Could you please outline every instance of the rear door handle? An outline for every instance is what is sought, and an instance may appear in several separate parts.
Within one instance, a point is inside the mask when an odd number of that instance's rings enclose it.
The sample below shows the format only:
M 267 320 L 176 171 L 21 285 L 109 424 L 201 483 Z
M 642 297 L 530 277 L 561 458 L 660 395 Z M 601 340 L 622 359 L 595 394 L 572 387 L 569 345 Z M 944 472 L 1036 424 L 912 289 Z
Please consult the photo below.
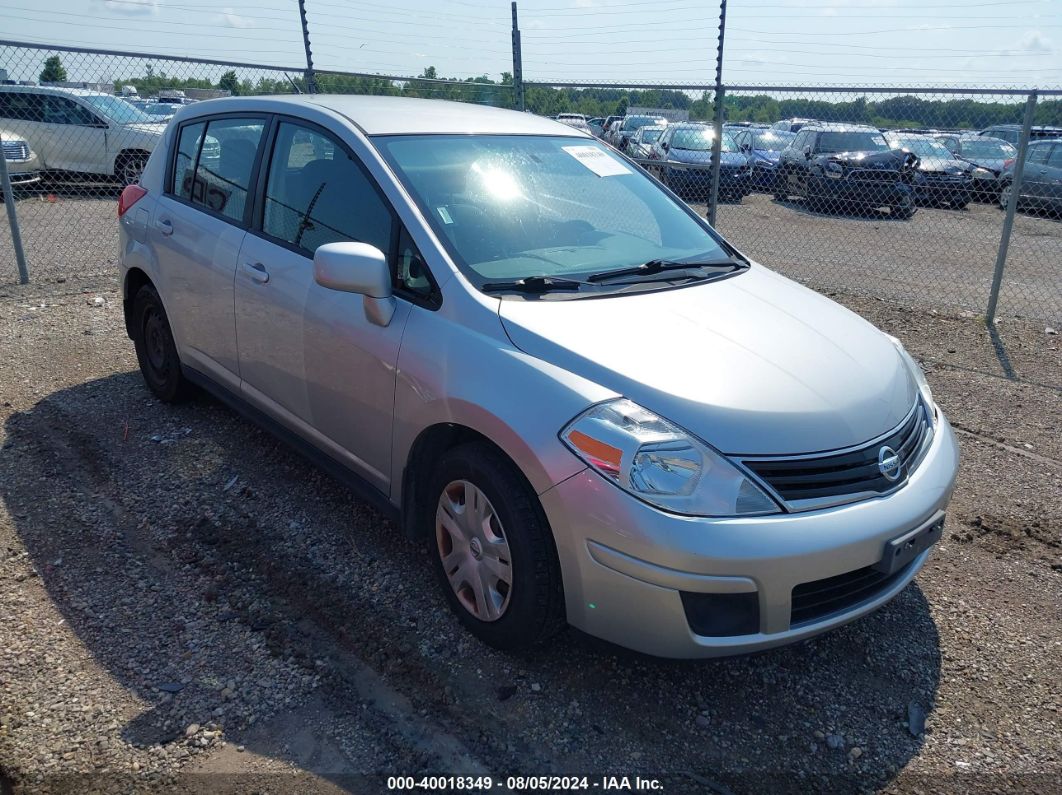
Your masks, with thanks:
M 269 275 L 262 263 L 254 262 L 244 262 L 242 265 L 244 272 L 248 274 L 253 281 L 263 284 L 269 282 Z
M 160 231 L 162 235 L 167 236 L 172 235 L 174 230 L 172 222 L 168 219 L 163 218 L 156 221 L 156 226 Z

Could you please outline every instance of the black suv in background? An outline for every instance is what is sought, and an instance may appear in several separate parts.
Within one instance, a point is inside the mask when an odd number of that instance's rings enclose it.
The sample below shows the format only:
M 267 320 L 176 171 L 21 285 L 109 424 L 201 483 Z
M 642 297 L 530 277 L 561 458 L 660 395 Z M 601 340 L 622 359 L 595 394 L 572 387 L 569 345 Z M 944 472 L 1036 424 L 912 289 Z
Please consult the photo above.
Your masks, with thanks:
M 916 211 L 913 183 L 919 158 L 909 152 L 892 149 L 880 131 L 871 126 L 814 122 L 803 126 L 780 156 L 774 193 L 776 199 L 783 200 L 794 194 L 804 198 L 808 208 L 815 211 L 835 211 L 853 208 L 867 209 L 888 206 L 892 215 L 905 219 L 912 217 Z

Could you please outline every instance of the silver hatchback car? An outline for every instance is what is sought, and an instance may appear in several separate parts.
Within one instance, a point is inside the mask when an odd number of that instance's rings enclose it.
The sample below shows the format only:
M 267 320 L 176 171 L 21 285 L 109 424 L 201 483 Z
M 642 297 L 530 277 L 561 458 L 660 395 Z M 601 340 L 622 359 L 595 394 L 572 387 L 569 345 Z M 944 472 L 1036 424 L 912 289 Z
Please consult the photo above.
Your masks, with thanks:
M 582 131 L 530 114 L 439 101 L 363 96 L 223 98 L 180 109 L 137 184 L 124 189 L 119 208 L 126 323 L 147 385 L 162 401 L 178 400 L 194 385 L 208 390 L 286 439 L 387 512 L 409 537 L 430 543 L 443 594 L 466 627 L 490 645 L 513 649 L 541 641 L 568 624 L 626 647 L 665 657 L 702 657 L 747 652 L 803 639 L 866 614 L 895 596 L 919 572 L 940 532 L 958 468 L 957 443 L 917 364 L 895 340 L 833 302 L 749 260 L 644 171 Z M 208 157 L 201 142 L 218 142 Z

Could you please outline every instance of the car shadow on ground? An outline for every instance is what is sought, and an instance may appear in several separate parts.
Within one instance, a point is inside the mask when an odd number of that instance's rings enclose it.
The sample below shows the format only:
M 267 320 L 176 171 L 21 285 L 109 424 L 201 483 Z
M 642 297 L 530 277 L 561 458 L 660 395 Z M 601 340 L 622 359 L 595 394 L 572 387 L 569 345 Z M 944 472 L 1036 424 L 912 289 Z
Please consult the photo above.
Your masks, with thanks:
M 197 756 L 216 728 L 227 740 L 310 769 L 344 787 L 357 790 L 357 773 L 461 772 L 477 764 L 497 774 L 557 772 L 662 776 L 681 792 L 863 791 L 884 786 L 918 753 L 924 716 L 933 710 L 940 676 L 939 638 L 926 598 L 916 584 L 868 618 L 795 646 L 739 658 L 685 662 L 652 659 L 613 648 L 571 630 L 531 654 L 507 655 L 486 648 L 464 633 L 438 594 L 425 547 L 406 541 L 390 523 L 320 471 L 206 396 L 176 407 L 152 400 L 136 373 L 123 373 L 58 391 L 9 419 L 0 468 L 0 492 L 38 577 L 67 625 L 113 680 L 138 698 L 144 709 L 121 728 L 121 737 L 136 748 L 169 747 Z M 316 704 L 302 751 L 287 744 L 293 715 L 306 703 Z

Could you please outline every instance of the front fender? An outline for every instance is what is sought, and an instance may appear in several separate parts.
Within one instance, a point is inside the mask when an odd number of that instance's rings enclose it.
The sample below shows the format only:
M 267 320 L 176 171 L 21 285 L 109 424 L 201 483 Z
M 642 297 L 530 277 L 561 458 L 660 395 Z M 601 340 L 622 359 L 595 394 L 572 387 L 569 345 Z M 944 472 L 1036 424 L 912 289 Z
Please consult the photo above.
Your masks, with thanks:
M 560 441 L 559 433 L 567 422 L 594 403 L 617 396 L 614 392 L 520 351 L 509 342 L 495 314 L 496 331 L 469 327 L 438 312 L 416 308 L 411 314 L 405 332 L 396 382 L 391 488 L 391 502 L 401 505 L 403 474 L 415 441 L 424 429 L 443 423 L 468 427 L 493 442 L 515 462 L 538 494 L 586 468 Z

